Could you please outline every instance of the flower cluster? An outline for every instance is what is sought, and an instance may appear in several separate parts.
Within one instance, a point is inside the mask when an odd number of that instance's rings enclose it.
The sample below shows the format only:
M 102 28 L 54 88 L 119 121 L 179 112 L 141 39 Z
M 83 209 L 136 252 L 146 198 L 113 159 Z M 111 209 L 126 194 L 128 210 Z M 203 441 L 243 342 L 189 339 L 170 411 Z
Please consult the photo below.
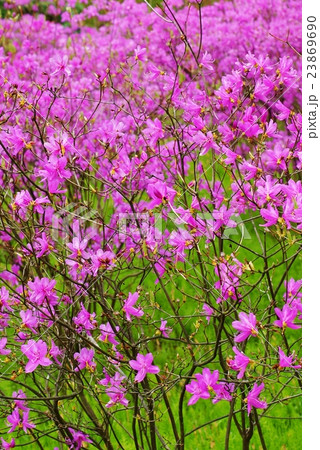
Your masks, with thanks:
M 46 2 L 31 0 L 9 0 L 0 23 L 0 276 L 0 376 L 3 386 L 0 402 L 8 433 L 1 438 L 1 447 L 30 446 L 113 448 L 124 445 L 131 448 L 189 448 L 193 432 L 214 417 L 224 419 L 223 408 L 228 401 L 241 443 L 246 449 L 254 431 L 265 449 L 257 409 L 284 408 L 283 398 L 298 406 L 301 383 L 301 348 L 302 302 L 300 269 L 302 220 L 301 147 L 301 0 L 260 0 L 210 1 L 164 0 L 148 6 L 148 2 L 91 0 Z M 186 422 L 184 405 L 196 409 L 210 399 L 194 425 Z

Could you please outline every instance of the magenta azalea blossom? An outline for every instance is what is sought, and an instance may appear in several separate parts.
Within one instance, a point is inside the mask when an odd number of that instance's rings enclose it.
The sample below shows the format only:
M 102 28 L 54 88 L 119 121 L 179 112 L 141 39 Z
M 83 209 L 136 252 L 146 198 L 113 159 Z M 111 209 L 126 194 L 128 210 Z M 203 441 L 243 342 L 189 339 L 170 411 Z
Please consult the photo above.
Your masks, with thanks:
M 164 134 L 162 129 L 162 125 L 161 121 L 157 118 L 153 121 L 149 119 L 147 119 L 146 123 L 147 127 L 144 131 L 147 136 L 148 136 L 149 142 L 150 147 L 154 147 L 159 139 L 163 138 Z
M 172 329 L 166 326 L 167 322 L 166 320 L 161 319 L 161 323 L 159 329 L 163 336 L 167 338 L 169 337 L 168 333 L 171 333 Z
M 94 372 L 95 368 L 96 368 L 96 364 L 93 360 L 94 355 L 94 351 L 93 349 L 81 348 L 80 353 L 78 352 L 74 354 L 74 357 L 77 361 L 79 365 L 75 370 L 76 372 L 80 370 L 85 369 L 89 370 L 90 372 Z
M 149 204 L 149 209 L 152 209 L 157 206 L 162 204 L 166 205 L 168 202 L 172 203 L 176 194 L 176 192 L 174 189 L 170 188 L 164 183 L 160 181 L 158 181 L 152 184 L 151 182 L 148 186 L 147 191 L 149 196 L 152 200 Z
M 53 306 L 57 304 L 58 297 L 54 289 L 56 284 L 56 280 L 51 280 L 45 277 L 43 278 L 36 277 L 33 282 L 31 281 L 28 282 L 30 301 L 35 303 L 40 306 L 44 303 L 48 303 Z
M 60 350 L 58 346 L 55 344 L 53 340 L 51 340 L 51 347 L 49 353 L 50 357 L 51 355 L 52 357 L 57 364 L 61 365 L 61 363 L 57 358 L 57 357 L 62 355 L 63 354 L 62 350 Z
M 106 343 L 107 342 L 109 342 L 115 346 L 119 344 L 119 343 L 115 338 L 116 335 L 111 326 L 109 322 L 108 323 L 100 325 L 101 336 L 100 334 L 99 339 L 100 340 Z M 119 327 L 117 325 L 115 328 L 117 332 L 119 331 Z
M 39 175 L 43 177 L 41 181 L 47 181 L 48 185 L 48 189 L 51 194 L 58 193 L 62 193 L 66 190 L 59 190 L 58 187 L 64 180 L 68 179 L 72 176 L 72 172 L 66 168 L 68 161 L 66 157 L 64 156 L 60 158 L 52 154 L 49 159 L 42 168 L 44 169 L 39 170 Z
M 106 389 L 106 394 L 110 397 L 110 401 L 106 404 L 106 407 L 109 408 L 117 404 L 121 404 L 126 407 L 127 407 L 129 403 L 128 399 L 125 398 L 125 394 L 126 392 L 125 388 L 119 385 L 113 385 Z
M 2 437 L 1 439 L 1 444 L 3 449 L 6 450 L 10 449 L 15 447 L 15 440 L 13 437 L 10 442 L 6 442 Z
M 274 321 L 274 325 L 281 327 L 284 331 L 287 327 L 289 328 L 296 329 L 301 328 L 301 326 L 294 323 L 293 321 L 294 321 L 296 317 L 298 312 L 296 308 L 295 307 L 291 308 L 288 304 L 285 304 L 282 309 L 282 310 L 278 308 L 275 308 L 275 312 L 278 316 L 279 320 Z
M 9 433 L 13 432 L 17 427 L 22 428 L 25 433 L 27 433 L 27 430 L 30 429 L 35 428 L 34 424 L 29 422 L 29 410 L 22 412 L 20 412 L 19 408 L 16 407 L 13 411 L 7 418 L 8 421 L 11 426 Z
M 34 246 L 36 250 L 36 256 L 39 258 L 45 255 L 49 254 L 52 249 L 53 248 L 48 239 L 45 232 L 44 231 L 41 235 L 41 237 L 39 237 L 35 240 L 35 244 Z
M 26 407 L 26 403 L 24 399 L 26 399 L 26 394 L 20 389 L 19 388 L 18 392 L 13 391 L 12 396 L 15 400 L 14 401 L 15 406 L 21 410 L 26 411 L 30 410 Z
M 286 291 L 283 296 L 284 300 L 290 304 L 296 298 L 297 298 L 301 299 L 302 295 L 302 293 L 300 292 L 302 284 L 302 280 L 295 281 L 292 277 L 288 282 L 286 280 L 284 283 L 286 290 Z
M 206 319 L 209 324 L 212 314 L 213 316 L 214 310 L 212 307 L 205 303 L 204 305 L 203 303 L 203 311 L 204 311 L 206 315 Z
M 263 217 L 266 222 L 266 223 L 260 226 L 269 227 L 276 224 L 278 221 L 279 217 L 279 213 L 277 209 L 278 208 L 273 207 L 269 204 L 267 208 L 261 209 L 260 212 L 261 216 Z
M 85 239 L 81 241 L 78 237 L 74 237 L 76 238 L 73 238 L 72 243 L 67 243 L 67 247 L 71 250 L 72 254 L 68 256 L 71 258 L 76 259 L 80 257 L 85 259 L 89 259 L 89 254 L 84 250 L 87 246 L 88 241 Z
M 1 338 L 0 339 L 0 355 L 7 355 L 11 353 L 11 350 L 9 349 L 5 349 L 7 342 L 7 338 L 5 337 Z
M 131 360 L 130 359 L 129 364 L 134 370 L 138 371 L 137 376 L 136 374 L 135 380 L 136 382 L 140 382 L 144 379 L 147 374 L 148 373 L 157 374 L 160 370 L 158 366 L 152 365 L 153 360 L 153 356 L 151 352 L 145 355 L 138 353 L 136 360 Z
M 232 209 L 228 210 L 226 206 L 224 205 L 218 210 L 216 210 L 212 212 L 213 217 L 215 220 L 213 227 L 213 231 L 217 231 L 220 227 L 224 226 L 230 228 L 236 227 L 236 222 L 230 219 L 231 215 L 233 214 L 233 210 Z
M 37 328 L 39 323 L 37 317 L 34 316 L 31 310 L 23 310 L 19 313 L 22 320 L 21 326 L 25 328 L 29 328 L 34 334 L 37 334 L 37 331 L 34 329 Z
M 209 389 L 215 390 L 219 376 L 219 371 L 215 370 L 211 373 L 210 369 L 206 368 L 204 368 L 201 375 L 200 373 L 199 373 L 194 376 L 197 378 L 198 383 L 204 383 L 205 386 Z
M 0 311 L 2 312 L 6 310 L 8 311 L 12 311 L 13 310 L 10 305 L 9 292 L 5 287 L 2 287 L 0 290 Z
M 77 327 L 77 330 L 80 332 L 84 330 L 90 335 L 90 331 L 96 328 L 97 324 L 97 322 L 95 318 L 96 314 L 97 313 L 89 313 L 84 306 L 82 302 L 81 305 L 80 303 L 81 308 L 80 312 L 73 318 L 73 320 Z
M 109 251 L 103 251 L 102 249 L 98 249 L 96 253 L 97 254 L 92 255 L 91 257 L 92 263 L 93 275 L 97 274 L 100 268 L 104 269 L 105 270 L 111 270 L 115 265 L 116 257 L 114 253 Z
M 266 409 L 268 404 L 264 401 L 259 400 L 259 396 L 261 392 L 264 388 L 264 383 L 262 383 L 259 387 L 257 383 L 255 383 L 253 389 L 249 392 L 245 401 L 247 403 L 248 417 L 253 407 L 261 409 Z
M 84 447 L 83 446 L 82 444 L 86 442 L 88 443 L 92 443 L 92 441 L 87 434 L 77 430 L 75 430 L 72 428 L 68 428 L 70 432 L 72 435 L 72 440 L 68 439 L 67 443 L 70 447 L 68 448 L 72 449 L 79 450 Z
M 140 317 L 144 315 L 144 313 L 140 307 L 138 309 L 134 307 L 134 306 L 137 301 L 139 297 L 139 295 L 136 291 L 134 294 L 130 293 L 127 299 L 124 304 L 123 309 L 126 314 L 127 321 L 131 321 L 131 315 L 133 316 Z
M 196 403 L 199 399 L 208 399 L 210 398 L 210 394 L 205 383 L 192 380 L 187 386 L 186 384 L 186 389 L 190 394 L 191 392 L 192 396 L 188 402 L 188 405 L 192 405 Z
M 187 391 L 193 395 L 189 400 L 188 405 L 192 405 L 196 403 L 200 398 L 205 399 L 209 399 L 211 396 L 211 392 L 217 392 L 219 389 L 217 382 L 219 377 L 219 372 L 220 371 L 216 370 L 211 373 L 210 369 L 204 368 L 201 375 L 200 373 L 195 375 L 197 381 L 193 380 L 185 387 Z
M 68 77 L 71 73 L 70 69 L 68 67 L 68 56 L 66 55 L 58 55 L 54 57 L 50 60 L 50 61 L 54 67 L 55 68 L 53 72 L 51 72 L 50 76 L 55 76 L 59 74 L 63 74 Z
M 250 336 L 254 336 L 255 338 L 258 334 L 258 331 L 256 327 L 257 322 L 256 317 L 253 313 L 245 314 L 247 313 L 241 312 L 239 316 L 240 321 L 236 321 L 232 322 L 232 326 L 241 333 L 237 335 L 234 340 L 236 342 L 241 342 L 245 340 Z
M 233 383 L 225 383 L 224 382 L 217 384 L 217 385 L 215 389 L 216 395 L 212 401 L 213 404 L 215 404 L 222 400 L 225 400 L 230 402 L 232 399 L 232 394 L 235 388 L 235 384 Z
M 32 372 L 39 366 L 48 366 L 52 364 L 52 362 L 47 356 L 48 353 L 47 344 L 42 340 L 37 341 L 33 340 L 29 340 L 27 344 L 21 346 L 21 350 L 29 360 L 25 368 L 25 372 L 28 373 Z
M 301 368 L 301 365 L 293 365 L 296 360 L 296 358 L 294 354 L 290 355 L 291 356 L 286 356 L 280 346 L 278 349 L 279 353 L 279 368 L 283 368 L 287 367 L 292 368 Z
M 233 350 L 236 356 L 235 356 L 234 360 L 232 359 L 228 359 L 228 363 L 231 369 L 235 370 L 239 372 L 237 376 L 238 380 L 239 379 L 243 378 L 246 368 L 250 361 L 250 358 L 243 353 L 238 350 L 234 345 Z

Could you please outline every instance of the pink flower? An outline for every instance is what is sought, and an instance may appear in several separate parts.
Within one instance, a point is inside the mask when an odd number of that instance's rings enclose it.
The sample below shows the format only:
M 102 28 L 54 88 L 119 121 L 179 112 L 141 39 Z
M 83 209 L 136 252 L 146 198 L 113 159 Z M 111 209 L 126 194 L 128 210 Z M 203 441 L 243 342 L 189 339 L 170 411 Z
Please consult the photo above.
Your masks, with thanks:
M 149 203 L 148 208 L 151 209 L 161 204 L 167 205 L 165 204 L 170 203 L 168 202 L 172 203 L 176 194 L 176 192 L 174 189 L 170 188 L 164 183 L 160 181 L 158 181 L 152 184 L 148 184 L 147 191 L 148 195 L 153 200 Z
M 279 217 L 279 213 L 276 207 L 272 207 L 269 203 L 266 210 L 265 208 L 260 210 L 260 213 L 264 220 L 266 220 L 266 223 L 259 226 L 268 227 L 269 227 L 276 224 L 278 221 Z
M 237 226 L 236 222 L 230 219 L 231 215 L 233 214 L 233 210 L 231 209 L 227 209 L 226 205 L 224 205 L 218 210 L 214 210 L 212 213 L 213 217 L 215 220 L 213 227 L 213 230 L 216 231 L 223 226 L 230 227 L 232 228 Z
M 29 360 L 25 368 L 25 372 L 28 373 L 33 372 L 39 365 L 44 366 L 48 366 L 52 364 L 52 361 L 48 358 L 46 356 L 48 352 L 47 345 L 43 340 L 35 341 L 30 339 L 27 344 L 21 346 L 21 350 Z
M 273 170 L 278 170 L 285 171 L 287 168 L 287 164 L 286 162 L 289 155 L 289 149 L 287 148 L 283 148 L 281 144 L 277 144 L 271 149 L 266 151 L 267 161 L 268 168 L 272 169 Z
M 49 254 L 53 247 L 50 244 L 47 237 L 45 232 L 44 231 L 41 235 L 41 237 L 38 237 L 35 241 L 36 256 L 39 258 L 45 255 Z
M 83 433 L 80 431 L 75 430 L 72 428 L 68 428 L 68 429 L 72 435 L 72 440 L 68 439 L 66 441 L 69 446 L 70 449 L 81 450 L 79 449 L 85 448 L 81 445 L 85 442 L 90 443 L 92 443 L 92 440 L 90 440 L 88 435 Z
M 251 335 L 255 337 L 259 334 L 258 333 L 256 326 L 257 321 L 255 315 L 252 313 L 247 314 L 243 312 L 242 311 L 239 315 L 240 321 L 236 321 L 232 322 L 232 326 L 241 333 L 235 337 L 234 341 L 237 342 L 241 342 L 245 340 Z
M 247 161 L 245 161 L 241 166 L 240 171 L 244 174 L 245 174 L 244 178 L 245 180 L 249 180 L 256 177 L 258 171 L 258 167 L 255 165 L 251 164 Z
M 81 309 L 79 313 L 73 319 L 76 325 L 79 332 L 86 330 L 90 336 L 90 330 L 91 330 L 95 329 L 97 325 L 97 321 L 95 319 L 96 313 L 89 313 L 85 308 L 82 302 L 81 305 Z
M 227 361 L 230 368 L 239 372 L 237 376 L 237 380 L 243 378 L 246 368 L 250 361 L 250 358 L 245 355 L 245 354 L 241 352 L 240 352 L 234 345 L 233 350 L 236 355 L 234 360 L 232 359 L 228 359 Z
M 158 69 L 155 65 L 151 64 L 148 66 L 149 72 L 149 80 L 151 81 L 155 80 L 161 75 L 165 75 L 165 72 Z
M 259 180 L 257 183 L 258 188 L 257 191 L 260 201 L 261 204 L 272 201 L 274 202 L 278 200 L 277 196 L 282 189 L 282 186 L 278 183 L 276 179 L 273 179 L 270 175 L 266 175 L 266 180 Z M 263 210 L 265 215 L 267 210 Z
M 235 165 L 235 162 L 242 159 L 241 155 L 239 155 L 228 148 L 224 146 L 223 153 L 226 157 L 225 161 L 224 159 L 225 164 L 230 164 Z
M 50 62 L 54 65 L 55 69 L 54 71 L 50 73 L 51 76 L 55 76 L 61 73 L 67 76 L 68 78 L 71 74 L 71 72 L 69 68 L 68 67 L 68 56 L 66 55 L 57 55 L 50 60 Z
M 71 255 L 68 256 L 71 258 L 76 259 L 80 257 L 86 259 L 87 259 L 91 256 L 86 252 L 84 251 L 87 246 L 88 241 L 85 239 L 81 241 L 78 237 L 74 237 L 76 238 L 73 238 L 72 243 L 67 243 L 67 247 L 72 251 Z
M 118 139 L 122 137 L 124 135 L 123 131 L 125 130 L 125 126 L 123 122 L 112 119 L 111 121 L 107 123 L 105 131 L 105 135 L 110 145 L 114 145 Z
M 33 317 L 32 311 L 28 309 L 29 310 L 21 310 L 20 313 L 19 313 L 22 320 L 22 322 L 21 326 L 27 328 L 28 328 L 35 334 L 37 334 L 37 331 L 34 329 L 38 327 L 38 320 L 34 315 Z
M 204 383 L 208 390 L 210 389 L 215 390 L 219 376 L 219 371 L 215 370 L 211 373 L 210 369 L 208 368 L 204 368 L 201 375 L 200 373 L 199 373 L 195 375 L 199 383 Z
M 30 207 L 36 212 L 40 214 L 44 213 L 44 209 L 41 204 L 51 203 L 47 196 L 45 197 L 39 197 L 34 200 L 28 191 L 23 190 L 23 191 L 17 193 L 16 197 L 11 205 L 13 211 L 19 210 L 20 217 L 25 218 L 28 207 Z
M 200 382 L 193 380 L 187 385 L 186 384 L 186 389 L 190 394 L 191 392 L 192 396 L 188 402 L 188 406 L 195 404 L 200 398 L 204 399 L 208 399 L 210 398 L 210 394 L 204 382 Z
M 0 311 L 3 312 L 4 310 L 13 311 L 13 310 L 9 304 L 8 299 L 9 301 L 9 291 L 4 287 L 3 286 L 0 290 Z
M 54 290 L 56 284 L 56 280 L 51 280 L 45 277 L 40 279 L 37 276 L 34 281 L 34 282 L 30 281 L 28 282 L 30 301 L 35 303 L 39 306 L 41 306 L 43 302 L 48 303 L 52 306 L 57 304 L 58 297 Z
M 51 155 L 48 160 L 43 167 L 43 169 L 39 170 L 39 175 L 43 177 L 42 181 L 47 181 L 48 185 L 48 189 L 50 193 L 61 193 L 65 192 L 58 189 L 59 185 L 65 180 L 70 178 L 72 175 L 71 171 L 65 168 L 68 162 L 67 158 L 65 156 L 60 158 L 54 155 Z
M 256 115 L 254 115 L 254 109 L 253 107 L 249 107 L 244 114 L 241 120 L 242 121 L 238 121 L 237 125 L 239 129 L 249 137 L 259 137 L 257 136 L 263 133 L 263 132 L 261 128 L 258 123 L 257 124 L 258 119 Z
M 135 380 L 136 382 L 140 382 L 144 379 L 147 374 L 148 373 L 157 374 L 160 370 L 158 366 L 152 365 L 153 360 L 153 356 L 151 352 L 145 355 L 138 353 L 136 360 L 131 360 L 130 359 L 129 364 L 134 370 L 138 371 L 137 376 L 136 374 Z
M 144 315 L 144 313 L 140 307 L 138 309 L 134 307 L 134 306 L 138 299 L 139 295 L 136 291 L 134 294 L 130 293 L 129 294 L 128 298 L 125 302 L 123 308 L 124 312 L 126 313 L 126 317 L 128 321 L 132 321 L 131 316 L 132 315 L 133 316 L 140 317 Z
M 49 138 L 49 142 L 44 143 L 44 146 L 48 151 L 50 155 L 53 154 L 56 156 L 64 156 L 67 152 L 67 156 L 69 154 L 73 154 L 74 152 L 74 147 L 72 143 L 71 143 L 67 134 L 65 133 L 60 133 L 58 137 L 50 136 Z
M 283 296 L 284 300 L 290 304 L 291 304 L 292 300 L 296 298 L 296 297 L 300 299 L 302 295 L 300 291 L 302 284 L 302 280 L 295 281 L 292 277 L 289 281 L 290 282 L 285 281 L 284 283 L 286 290 L 285 294 Z
M 15 446 L 15 440 L 13 437 L 10 442 L 10 443 L 5 441 L 2 437 L 1 440 L 1 444 L 3 449 L 6 450 L 12 448 L 16 447 Z
M 215 389 L 216 395 L 214 399 L 212 401 L 213 404 L 215 404 L 222 400 L 225 400 L 230 402 L 232 399 L 232 395 L 231 395 L 234 390 L 235 386 L 234 383 L 227 383 L 223 382 L 218 384 L 217 385 Z
M 298 312 L 296 308 L 292 308 L 287 304 L 285 304 L 282 310 L 278 308 L 275 308 L 275 312 L 278 316 L 279 320 L 274 321 L 274 325 L 281 327 L 284 331 L 286 327 L 290 328 L 295 329 L 301 328 L 301 326 L 294 323 L 293 322 L 296 317 Z
M 113 269 L 111 268 L 115 266 L 116 257 L 114 253 L 109 251 L 103 251 L 102 249 L 98 249 L 96 253 L 97 254 L 95 254 L 91 256 L 93 272 L 93 275 L 97 275 L 99 269 L 101 268 L 106 270 L 109 269 L 107 270 Z
M 161 324 L 159 329 L 164 337 L 168 338 L 169 337 L 168 333 L 171 333 L 172 329 L 167 327 L 166 324 L 167 324 L 167 320 L 165 320 L 161 319 Z
M 14 156 L 19 155 L 18 154 L 22 149 L 28 145 L 27 140 L 26 142 L 26 137 L 23 133 L 20 126 L 16 125 L 18 126 L 10 127 L 10 133 L 2 133 L 1 137 L 6 143 L 10 149 L 11 154 Z
M 265 135 L 270 138 L 273 137 L 275 137 L 277 133 L 277 124 L 271 120 L 270 121 L 270 122 L 266 124 L 266 126 Z
M 135 58 L 135 60 L 138 60 L 143 61 L 145 59 L 144 56 L 146 52 L 146 48 L 141 48 L 139 44 L 134 50 Z
M 129 402 L 125 397 L 126 389 L 122 386 L 116 385 L 112 385 L 106 389 L 106 394 L 110 397 L 110 401 L 106 404 L 106 407 L 109 408 L 117 404 L 121 404 L 125 406 L 128 406 Z
M 7 355 L 11 353 L 11 350 L 9 349 L 5 349 L 5 347 L 7 343 L 7 339 L 8 338 L 4 337 L 0 339 L 0 355 Z
M 111 326 L 109 322 L 108 323 L 100 325 L 101 334 L 98 339 L 106 343 L 107 342 L 109 342 L 114 345 L 118 345 L 119 343 L 115 338 L 116 335 Z M 117 332 L 119 331 L 119 327 L 117 325 L 115 328 Z
M 8 422 L 11 424 L 11 429 L 10 427 L 9 433 L 13 432 L 17 427 L 22 428 L 25 433 L 27 433 L 27 430 L 30 429 L 35 428 L 35 425 L 29 422 L 29 410 L 22 413 L 20 413 L 19 409 L 15 408 L 12 413 L 12 414 L 7 417 Z
M 40 214 L 43 214 L 45 210 L 44 209 L 42 206 L 42 204 L 46 204 L 50 203 L 50 201 L 47 196 L 43 197 L 39 197 L 32 201 L 30 204 L 33 209 Z
M 49 353 L 49 355 L 53 357 L 53 358 L 57 364 L 61 365 L 61 363 L 57 358 L 57 357 L 62 355 L 63 354 L 62 350 L 60 350 L 58 346 L 55 344 L 53 340 L 51 340 L 51 347 Z
M 100 380 L 99 379 L 99 384 L 104 385 L 102 386 L 107 386 L 110 382 L 111 378 L 109 374 L 107 372 L 106 368 L 103 368 L 104 378 Z
M 122 375 L 118 372 L 116 372 L 114 376 L 110 378 L 110 381 L 111 385 L 116 386 L 120 386 L 122 382 L 122 381 L 126 379 L 126 377 Z
M 218 370 L 216 370 L 211 373 L 210 369 L 204 368 L 201 375 L 200 373 L 195 375 L 198 381 L 192 380 L 190 384 L 186 385 L 186 390 L 193 395 L 189 400 L 188 405 L 192 405 L 196 403 L 200 398 L 205 399 L 209 399 L 211 395 L 210 392 L 218 390 L 218 385 L 217 383 L 219 376 Z
M 87 369 L 91 372 L 95 372 L 94 371 L 96 367 L 96 363 L 93 361 L 94 351 L 93 349 L 82 348 L 78 354 L 78 352 L 74 354 L 74 357 L 77 361 L 79 365 L 75 370 L 76 372 L 83 369 Z
M 174 251 L 175 255 L 175 261 L 184 261 L 185 259 L 185 249 L 189 249 L 192 248 L 194 240 L 192 235 L 186 230 L 182 229 L 183 230 L 180 229 L 176 231 L 172 231 L 168 240 L 169 245 L 171 245 L 175 247 Z
M 214 310 L 214 309 L 205 303 L 203 306 L 203 311 L 204 311 L 206 315 L 206 319 L 209 324 L 212 314 L 213 316 Z
M 287 367 L 294 368 L 301 368 L 301 365 L 293 365 L 296 360 L 294 353 L 291 355 L 290 356 L 286 356 L 284 352 L 282 350 L 280 346 L 279 349 L 279 369 Z
M 14 391 L 12 394 L 12 397 L 16 399 L 14 402 L 15 406 L 19 409 L 24 411 L 28 411 L 29 410 L 26 406 L 24 398 L 25 399 L 26 399 L 26 395 L 21 389 L 17 391 L 19 392 Z
M 203 131 L 198 131 L 195 135 L 193 139 L 195 143 L 199 145 L 200 151 L 200 156 L 202 156 L 206 154 L 209 150 L 213 148 L 213 149 L 218 150 L 218 147 L 214 140 L 214 139 L 213 135 L 211 131 L 207 131 L 206 133 L 201 132 Z
M 289 118 L 291 111 L 286 107 L 279 101 L 275 104 L 276 109 L 278 110 L 280 114 L 277 116 L 280 121 L 285 120 L 286 120 Z
M 147 127 L 144 131 L 146 135 L 147 135 L 149 139 L 149 143 L 150 147 L 154 147 L 159 139 L 163 138 L 164 136 L 162 125 L 161 121 L 157 118 L 153 121 L 149 119 L 146 121 Z
M 214 61 L 211 55 L 211 54 L 206 51 L 205 51 L 201 59 L 200 66 L 201 68 L 202 66 L 211 71 L 215 70 L 212 64 Z
M 291 199 L 287 198 L 283 205 L 283 219 L 286 223 L 287 229 L 291 229 L 291 222 L 299 224 L 297 228 L 301 230 L 302 214 L 302 210 L 301 203 L 300 201 L 300 205 L 298 204 L 296 209 L 295 206 L 294 201 Z
M 267 408 L 267 403 L 264 401 L 259 400 L 258 397 L 263 389 L 264 389 L 264 383 L 262 383 L 259 387 L 257 383 L 255 383 L 253 388 L 248 394 L 247 398 L 245 399 L 245 403 L 247 403 L 248 415 L 250 414 L 252 407 L 263 409 Z
M 29 192 L 24 190 L 22 191 L 17 193 L 16 197 L 11 205 L 13 211 L 14 211 L 18 210 L 19 212 L 20 217 L 25 218 L 26 213 L 28 207 L 32 200 L 32 198 Z

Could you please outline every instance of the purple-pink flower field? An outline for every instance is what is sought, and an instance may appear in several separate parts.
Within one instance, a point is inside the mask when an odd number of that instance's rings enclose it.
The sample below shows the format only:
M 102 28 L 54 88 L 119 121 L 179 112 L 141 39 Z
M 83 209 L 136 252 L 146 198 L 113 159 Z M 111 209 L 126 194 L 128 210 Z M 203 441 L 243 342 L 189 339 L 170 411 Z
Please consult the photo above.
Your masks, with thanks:
M 0 6 L 0 314 L 0 448 L 55 449 L 239 449 L 301 449 L 301 369 L 301 4 L 299 0 L 160 0 L 153 3 L 109 0 L 51 1 L 11 0 Z

